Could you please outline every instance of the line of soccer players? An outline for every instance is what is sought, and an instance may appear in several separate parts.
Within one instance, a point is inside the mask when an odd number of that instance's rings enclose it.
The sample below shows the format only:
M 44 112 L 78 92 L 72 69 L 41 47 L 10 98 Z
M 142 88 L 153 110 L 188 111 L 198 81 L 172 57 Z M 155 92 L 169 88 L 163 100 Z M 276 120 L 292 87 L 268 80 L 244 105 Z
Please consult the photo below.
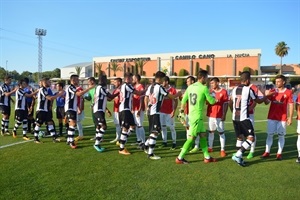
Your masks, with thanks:
M 119 153 L 125 155 L 131 155 L 125 147 L 128 137 L 135 131 L 139 148 L 145 151 L 150 159 L 161 159 L 153 153 L 158 135 L 162 133 L 162 147 L 167 147 L 167 127 L 171 129 L 172 141 L 172 149 L 176 149 L 176 135 L 174 117 L 178 103 L 177 97 L 181 97 L 181 92 L 176 92 L 175 88 L 171 87 L 169 77 L 159 70 L 155 75 L 154 82 L 145 89 L 140 82 L 140 75 L 125 74 L 123 83 L 121 78 L 114 79 L 115 89 L 111 95 L 107 88 L 107 81 L 106 76 L 100 76 L 98 86 L 93 77 L 88 79 L 88 88 L 84 90 L 79 87 L 79 78 L 76 74 L 70 77 L 70 84 L 64 91 L 62 82 L 57 84 L 57 93 L 53 95 L 49 89 L 50 85 L 50 80 L 46 78 L 41 80 L 41 87 L 34 92 L 28 85 L 28 79 L 20 80 L 19 86 L 12 90 L 10 89 L 11 77 L 5 76 L 4 83 L 0 88 L 0 107 L 2 114 L 2 124 L 1 131 L 2 135 L 9 134 L 8 128 L 9 123 L 11 95 L 16 92 L 15 113 L 15 124 L 12 132 L 13 137 L 17 137 L 17 130 L 23 123 L 23 139 L 28 140 L 27 131 L 31 131 L 31 123 L 34 124 L 34 143 L 40 143 L 38 135 L 42 124 L 47 123 L 47 129 L 55 142 L 59 141 L 58 136 L 62 134 L 63 122 L 66 117 L 67 135 L 67 143 L 72 148 L 77 148 L 75 142 L 83 138 L 82 125 L 77 128 L 81 131 L 78 138 L 74 139 L 75 126 L 85 117 L 79 117 L 83 110 L 83 95 L 88 92 L 92 105 L 92 114 L 95 127 L 95 142 L 94 147 L 99 153 L 104 151 L 101 142 L 107 128 L 105 117 L 107 100 L 114 100 L 114 123 L 116 127 L 116 139 L 110 142 L 116 142 L 120 146 Z M 254 109 L 257 103 L 271 104 L 268 115 L 268 122 L 266 146 L 265 153 L 260 157 L 265 158 L 270 157 L 270 151 L 273 141 L 273 135 L 278 133 L 278 150 L 275 158 L 281 161 L 283 148 L 285 142 L 286 126 L 291 124 L 294 110 L 293 104 L 292 91 L 284 87 L 287 79 L 282 75 L 276 76 L 275 81 L 276 89 L 266 91 L 266 94 L 261 93 L 256 86 L 250 83 L 250 75 L 244 71 L 241 76 L 241 84 L 233 90 L 231 97 L 229 98 L 226 90 L 220 87 L 218 78 L 210 78 L 210 91 L 206 86 L 208 75 L 206 71 L 202 69 L 197 76 L 197 82 L 193 76 L 186 78 L 188 88 L 183 97 L 180 113 L 186 112 L 186 119 L 182 121 L 185 125 L 187 130 L 187 140 L 180 154 L 176 159 L 177 164 L 189 163 L 183 158 L 187 151 L 198 152 L 200 142 L 204 157 L 204 162 L 216 162 L 214 158 L 210 157 L 208 152 L 213 152 L 214 131 L 218 130 L 220 141 L 220 157 L 226 157 L 225 146 L 224 122 L 227 114 L 228 102 L 233 113 L 233 122 L 237 138 L 236 146 L 239 151 L 232 157 L 241 167 L 245 165 L 241 155 L 250 147 L 250 152 L 246 158 L 251 159 L 254 153 L 256 137 L 254 133 Z M 299 94 L 296 100 L 297 119 L 298 123 L 297 129 L 298 137 L 297 143 L 298 155 L 297 163 L 300 163 L 300 133 Z M 56 134 L 51 110 L 52 102 L 56 98 L 57 107 L 56 112 L 59 123 L 59 134 Z M 208 143 L 206 139 L 206 130 L 203 124 L 202 111 L 205 102 L 207 102 L 208 132 Z M 143 125 L 144 112 L 147 112 L 149 123 L 149 137 L 146 141 Z M 35 101 L 37 101 L 36 119 L 33 123 L 33 117 Z M 195 139 L 195 148 L 190 148 Z

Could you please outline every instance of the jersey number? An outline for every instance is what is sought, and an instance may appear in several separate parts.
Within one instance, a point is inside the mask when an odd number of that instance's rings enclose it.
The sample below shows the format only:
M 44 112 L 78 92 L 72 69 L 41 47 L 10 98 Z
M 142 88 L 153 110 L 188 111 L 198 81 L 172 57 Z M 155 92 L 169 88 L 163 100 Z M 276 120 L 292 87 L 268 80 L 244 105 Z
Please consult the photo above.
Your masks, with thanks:
M 241 105 L 241 97 L 242 96 L 238 95 L 237 96 L 235 99 L 235 109 L 240 109 Z
M 154 93 L 152 94 L 150 94 L 149 99 L 150 104 L 152 105 L 156 104 L 157 100 Z
M 190 97 L 189 100 L 190 98 L 190 103 L 191 105 L 195 105 L 197 100 L 197 94 L 195 93 L 190 93 Z

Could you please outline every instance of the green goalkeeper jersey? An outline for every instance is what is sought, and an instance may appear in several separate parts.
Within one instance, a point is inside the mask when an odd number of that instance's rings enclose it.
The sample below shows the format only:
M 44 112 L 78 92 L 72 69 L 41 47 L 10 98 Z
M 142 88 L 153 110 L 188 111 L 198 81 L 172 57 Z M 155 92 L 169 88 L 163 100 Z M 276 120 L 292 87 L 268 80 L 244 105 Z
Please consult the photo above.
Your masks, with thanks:
M 188 117 L 190 122 L 193 123 L 198 120 L 202 120 L 203 116 L 203 109 L 205 105 L 206 101 L 207 101 L 211 104 L 215 104 L 215 100 L 210 94 L 207 86 L 199 82 L 196 82 L 188 87 L 184 94 L 182 101 L 182 103 L 184 103 L 188 101 L 189 110 Z

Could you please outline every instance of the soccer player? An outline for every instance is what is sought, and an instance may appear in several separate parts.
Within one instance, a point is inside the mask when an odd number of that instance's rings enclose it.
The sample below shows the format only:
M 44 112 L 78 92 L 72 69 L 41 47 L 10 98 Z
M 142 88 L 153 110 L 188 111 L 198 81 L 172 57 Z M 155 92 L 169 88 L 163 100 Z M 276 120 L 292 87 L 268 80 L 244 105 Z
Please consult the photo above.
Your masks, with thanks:
M 14 128 L 12 132 L 14 138 L 17 138 L 17 130 L 20 125 L 23 124 L 23 139 L 26 140 L 30 140 L 28 136 L 26 135 L 27 133 L 27 121 L 28 113 L 26 101 L 26 97 L 31 97 L 35 95 L 39 91 L 34 92 L 30 94 L 26 93 L 23 89 L 27 87 L 27 84 L 25 80 L 23 79 L 19 81 L 19 88 L 16 92 L 15 114 L 15 123 Z
M 78 96 L 77 103 L 77 124 L 78 136 L 74 139 L 76 142 L 80 140 L 83 140 L 83 130 L 82 121 L 84 118 L 85 117 L 84 112 L 84 98 L 82 96 Z M 83 91 L 83 88 L 81 86 L 77 85 L 76 86 L 76 91 Z
M 50 82 L 49 78 L 43 78 L 41 81 L 41 88 L 39 88 L 37 96 L 37 102 L 36 121 L 36 125 L 34 129 L 34 135 L 35 139 L 34 142 L 37 143 L 41 143 L 41 142 L 38 137 L 39 131 L 40 131 L 40 127 L 45 123 L 47 124 L 47 128 L 53 138 L 53 142 L 58 142 L 60 141 L 57 137 L 54 127 L 52 117 L 49 110 L 49 103 L 58 97 L 64 94 L 62 93 L 64 92 L 60 92 L 53 96 L 48 94 L 48 89 L 50 86 Z
M 8 132 L 10 114 L 11 112 L 11 104 L 10 106 L 11 98 L 11 94 L 15 93 L 18 88 L 16 86 L 12 91 L 10 88 L 11 80 L 11 76 L 7 75 L 4 79 L 4 83 L 1 85 L 0 90 L 0 110 L 2 114 L 2 120 L 1 135 L 10 135 L 9 130 Z
M 183 146 L 181 151 L 179 155 L 175 161 L 178 164 L 188 164 L 188 161 L 184 159 L 185 154 L 187 153 L 194 141 L 197 136 L 200 135 L 200 142 L 201 146 L 204 156 L 204 162 L 207 163 L 212 162 L 216 162 L 217 160 L 209 155 L 207 144 L 206 133 L 206 129 L 204 125 L 203 118 L 203 109 L 207 100 L 211 104 L 215 104 L 216 100 L 209 94 L 208 86 L 207 88 L 206 84 L 208 77 L 208 72 L 205 70 L 200 70 L 197 76 L 198 81 L 188 87 L 184 94 L 183 98 L 181 102 L 181 107 L 180 112 L 184 112 L 185 105 L 188 100 L 189 108 L 189 115 L 188 115 L 190 127 L 190 133 L 186 141 Z
M 297 157 L 296 162 L 300 164 L 300 92 L 299 92 L 296 100 L 296 104 L 295 108 L 296 106 L 297 118 L 297 132 L 298 136 L 297 143 L 298 159 Z
M 62 82 L 60 82 L 56 84 L 56 87 L 57 93 L 55 93 L 55 95 L 59 92 L 63 91 L 64 93 L 64 95 L 61 96 L 56 99 L 56 118 L 58 119 L 59 127 L 59 136 L 62 136 L 63 134 L 62 129 L 63 131 L 63 123 L 65 123 L 65 127 L 67 128 L 67 125 L 65 119 L 65 113 L 64 108 L 65 102 L 65 91 L 63 90 L 64 86 L 64 83 Z
M 114 124 L 116 128 L 116 138 L 113 140 L 109 142 L 111 143 L 115 143 L 115 141 L 117 145 L 119 145 L 119 141 L 121 133 L 121 130 L 119 118 L 119 110 L 120 100 L 119 96 L 116 96 L 114 99 L 114 105 L 113 109 L 114 115 Z M 120 78 L 115 78 L 113 83 L 115 87 L 115 88 L 112 94 L 119 94 L 120 92 L 120 87 L 122 84 L 122 79 Z M 110 100 L 112 99 L 107 99 Z
M 249 109 L 250 99 L 253 99 L 257 103 L 261 103 L 265 101 L 267 97 L 265 95 L 263 98 L 259 99 L 253 90 L 249 86 L 251 77 L 250 72 L 246 71 L 241 73 L 240 78 L 241 84 L 233 89 L 232 92 L 229 103 L 230 108 L 233 114 L 232 117 L 235 132 L 237 137 L 243 135 L 246 140 L 242 144 L 240 149 L 232 156 L 232 160 L 236 162 L 241 166 L 245 166 L 245 163 L 242 157 L 244 152 L 248 149 L 255 140 L 255 136 L 254 129 L 249 117 Z
M 132 154 L 125 148 L 125 145 L 127 141 L 128 136 L 134 132 L 135 126 L 136 125 L 134 119 L 132 112 L 131 113 L 132 107 L 132 95 L 135 94 L 141 95 L 145 92 L 143 91 L 136 91 L 132 85 L 133 76 L 132 73 L 127 72 L 124 76 L 124 82 L 121 86 L 120 91 L 120 104 L 119 109 L 120 115 L 119 117 L 120 121 L 120 125 L 122 128 L 122 130 L 119 143 L 120 143 L 120 145 L 119 154 L 128 155 Z
M 31 97 L 26 97 L 26 101 L 28 113 L 27 122 L 28 125 L 26 126 L 28 127 L 27 130 L 28 133 L 33 133 L 31 129 L 33 126 L 33 130 L 35 126 L 34 119 L 34 113 L 35 101 L 36 101 L 34 96 L 29 96 Z M 24 78 L 24 82 L 25 81 L 27 86 L 24 89 L 25 93 L 30 94 L 34 92 L 32 87 L 29 84 L 29 80 L 28 78 Z
M 114 95 L 111 95 L 106 87 L 107 83 L 107 79 L 105 75 L 100 75 L 99 80 L 99 85 L 96 87 L 95 92 L 94 101 L 93 112 L 97 122 L 95 137 L 96 136 L 94 147 L 98 152 L 103 152 L 106 148 L 102 148 L 100 144 L 107 128 L 107 126 L 105 118 L 105 114 L 107 102 L 107 98 L 113 99 L 115 97 L 119 95 L 119 93 L 115 93 Z
M 249 118 L 254 128 L 255 123 L 254 116 L 255 108 L 257 104 L 256 102 L 251 99 L 250 101 L 249 110 Z M 255 139 L 253 143 L 252 142 L 251 146 L 248 156 L 247 154 L 247 159 L 250 159 L 254 157 L 254 153 L 256 145 L 257 137 L 256 133 L 255 135 Z M 262 95 L 258 88 L 255 84 L 250 84 L 250 87 L 258 97 L 262 96 Z M 238 149 L 240 148 L 243 140 L 243 138 L 239 137 L 238 136 L 236 145 Z
M 145 131 L 143 126 L 144 116 L 145 107 L 144 100 L 144 96 L 142 95 L 138 95 L 134 94 L 132 104 L 133 102 L 132 109 L 136 125 L 136 133 L 137 141 L 135 144 L 139 145 L 139 148 L 143 149 L 144 148 L 145 138 Z M 145 90 L 143 85 L 140 83 L 141 79 L 141 75 L 137 74 L 133 76 L 133 80 L 134 88 L 136 91 L 143 91 Z
M 84 96 L 85 100 L 90 101 L 91 101 L 91 115 L 96 129 L 97 123 L 96 119 L 93 113 L 94 97 L 95 91 L 96 81 L 94 77 L 89 77 L 87 81 L 88 81 L 88 85 L 93 85 L 94 87 L 93 89 L 89 90 L 89 92 Z M 89 140 L 95 140 L 95 137 L 94 137 Z
M 181 92 L 176 93 L 178 94 L 173 95 L 168 93 L 162 85 L 161 85 L 165 76 L 166 76 L 164 72 L 158 71 L 155 75 L 155 83 L 148 87 L 148 88 L 145 95 L 145 107 L 151 111 L 149 111 L 150 117 L 149 115 L 150 121 L 150 128 L 149 126 L 150 133 L 149 137 L 145 143 L 145 153 L 149 154 L 148 155 L 148 158 L 155 160 L 161 159 L 162 158 L 158 156 L 153 153 L 156 143 L 157 138 L 161 131 L 160 116 L 160 111 L 162 103 L 162 102 L 165 96 L 171 99 L 174 99 L 180 96 L 181 96 Z
M 72 149 L 76 149 L 77 147 L 75 144 L 74 139 L 75 127 L 77 124 L 77 104 L 78 96 L 82 96 L 83 95 L 87 92 L 95 87 L 95 85 L 89 85 L 85 90 L 81 91 L 76 91 L 76 87 L 79 83 L 79 76 L 75 74 L 72 74 L 70 78 L 70 82 L 71 84 L 65 89 L 66 93 L 66 97 L 65 101 L 66 101 L 65 105 L 65 109 L 68 125 L 69 123 L 67 134 L 67 143 Z
M 219 134 L 221 150 L 220 149 L 220 154 L 221 158 L 226 156 L 225 147 L 225 142 L 224 123 L 225 119 L 226 121 L 226 116 L 228 108 L 228 96 L 227 91 L 219 86 L 219 82 L 220 82 L 218 78 L 215 77 L 210 80 L 211 93 L 213 97 L 214 96 L 217 101 L 218 102 L 213 105 L 208 104 L 207 109 L 207 113 L 209 130 L 208 143 L 209 145 L 208 150 L 209 152 L 213 152 L 214 133 L 216 129 Z
M 270 152 L 273 141 L 273 135 L 278 133 L 278 149 L 276 157 L 277 160 L 282 160 L 282 152 L 284 147 L 286 131 L 286 126 L 292 125 L 292 119 L 294 108 L 292 91 L 284 87 L 286 82 L 286 77 L 283 75 L 277 75 L 275 78 L 275 82 L 276 88 L 271 90 L 270 92 L 276 92 L 267 99 L 266 104 L 271 103 L 268 114 L 267 132 L 266 147 L 264 154 L 260 157 L 265 158 L 270 157 Z
M 171 150 L 175 150 L 176 146 L 176 134 L 174 117 L 178 104 L 178 99 L 171 99 L 166 97 L 163 100 L 160 111 L 160 121 L 162 130 L 162 139 L 163 141 L 161 147 L 166 147 L 167 145 L 167 127 L 169 127 L 171 132 L 172 140 L 172 145 Z M 177 92 L 175 88 L 170 86 L 170 80 L 168 76 L 165 76 L 163 79 L 162 85 L 166 91 L 170 94 L 175 95 Z

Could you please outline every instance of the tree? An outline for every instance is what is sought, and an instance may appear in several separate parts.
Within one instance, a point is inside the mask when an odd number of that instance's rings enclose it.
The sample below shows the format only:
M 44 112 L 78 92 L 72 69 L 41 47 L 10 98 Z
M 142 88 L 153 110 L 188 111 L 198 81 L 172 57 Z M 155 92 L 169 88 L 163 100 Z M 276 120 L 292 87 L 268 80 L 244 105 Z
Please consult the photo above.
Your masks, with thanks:
M 52 78 L 60 78 L 61 76 L 61 70 L 59 68 L 55 68 L 52 73 L 51 79 Z
M 79 76 L 85 72 L 81 72 L 83 68 L 82 66 L 76 66 L 75 68 L 75 72 L 70 72 L 70 74 L 75 74 Z
M 109 65 L 108 69 L 112 70 L 114 72 L 113 76 L 116 76 L 116 72 L 119 71 L 123 71 L 123 68 L 120 66 L 119 65 L 117 62 L 113 62 Z
M 185 80 L 184 78 L 177 78 L 176 85 L 177 88 L 184 88 L 182 87 L 186 85 L 184 84 Z M 183 69 L 182 68 L 179 72 L 179 75 L 177 76 L 187 76 L 189 73 L 187 70 Z
M 196 62 L 195 73 L 196 77 L 197 75 L 200 70 L 200 66 L 199 62 Z
M 139 59 L 134 61 L 135 65 L 139 70 L 138 74 L 142 75 L 140 76 L 144 75 L 143 70 L 143 68 L 146 63 L 146 61 L 142 59 Z
M 283 73 L 282 70 L 282 58 L 288 55 L 288 52 L 290 49 L 284 41 L 282 41 L 278 43 L 277 44 L 275 47 L 275 51 L 276 55 L 280 57 L 280 71 L 281 75 Z
M 97 77 L 102 74 L 102 69 L 101 71 L 102 66 L 102 63 L 96 63 L 98 64 L 95 63 L 97 71 L 95 72 L 94 76 Z

